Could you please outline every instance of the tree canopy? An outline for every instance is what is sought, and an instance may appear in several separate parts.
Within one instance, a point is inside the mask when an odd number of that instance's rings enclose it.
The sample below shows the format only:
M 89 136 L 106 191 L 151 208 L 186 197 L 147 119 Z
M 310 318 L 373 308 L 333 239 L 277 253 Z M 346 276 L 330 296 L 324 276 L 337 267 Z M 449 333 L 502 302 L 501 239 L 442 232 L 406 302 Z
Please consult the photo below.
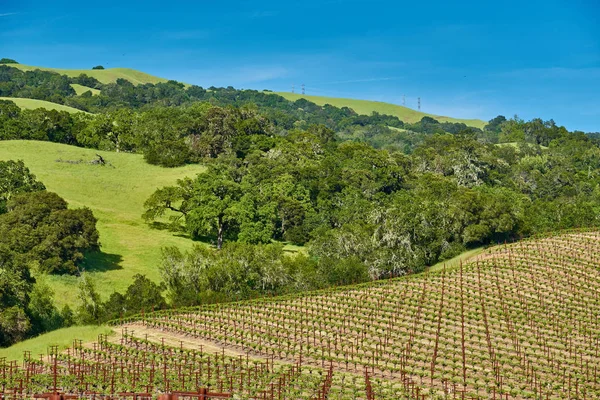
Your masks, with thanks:
M 25 259 L 28 263 L 35 262 L 41 271 L 51 273 L 77 273 L 79 263 L 83 260 L 85 252 L 99 249 L 96 220 L 91 211 L 85 208 L 71 210 L 67 209 L 67 203 L 55 193 L 43 191 L 38 191 L 15 195 L 7 204 L 8 212 L 0 216 L 0 243 L 8 246 L 11 250 Z

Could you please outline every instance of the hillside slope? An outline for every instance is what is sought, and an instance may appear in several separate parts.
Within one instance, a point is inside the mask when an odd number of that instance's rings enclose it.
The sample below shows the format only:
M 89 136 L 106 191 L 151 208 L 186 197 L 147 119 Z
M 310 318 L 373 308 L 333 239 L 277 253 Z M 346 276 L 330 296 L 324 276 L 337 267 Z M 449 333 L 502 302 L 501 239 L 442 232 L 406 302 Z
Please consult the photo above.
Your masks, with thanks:
M 307 293 L 174 311 L 168 310 L 145 314 L 115 323 L 114 330 L 121 332 L 121 337 L 100 336 L 95 345 L 77 346 L 57 357 L 61 369 L 56 379 L 66 392 L 76 392 L 81 370 L 96 394 L 115 395 L 110 382 L 119 382 L 118 391 L 148 391 L 152 393 L 198 390 L 199 386 L 233 394 L 238 399 L 376 399 L 380 400 L 503 399 L 600 399 L 599 353 L 600 327 L 597 317 L 600 312 L 600 231 L 572 231 L 490 248 L 468 264 L 431 273 Z M 31 382 L 39 379 L 20 380 L 19 372 L 7 377 L 7 388 L 24 384 L 27 390 L 49 390 Z M 36 364 L 36 374 L 52 374 L 55 356 L 49 356 L 45 365 Z M 103 378 L 92 371 L 109 369 Z M 31 341 L 32 350 L 40 351 L 39 343 Z M 58 340 L 40 337 L 39 341 Z
M 22 109 L 33 109 L 42 108 L 50 110 L 65 111 L 70 112 L 68 113 L 85 112 L 68 106 L 63 105 L 42 100 L 22 98 L 0 97 L 0 100 L 8 100 L 13 102 Z
M 441 122 L 464 123 L 468 126 L 482 128 L 488 123 L 477 119 L 460 119 L 444 116 L 439 116 L 418 111 L 402 106 L 389 103 L 374 101 L 316 96 L 285 92 L 272 92 L 292 101 L 303 98 L 321 106 L 327 104 L 339 107 L 350 107 L 359 114 L 370 115 L 374 112 L 395 116 L 405 122 L 412 123 L 418 122 L 425 116 L 429 116 Z M 76 77 L 82 74 L 95 78 L 102 83 L 113 83 L 120 78 L 127 80 L 136 85 L 148 83 L 154 84 L 164 82 L 168 80 L 129 68 L 108 68 L 103 70 L 85 69 L 65 69 L 31 66 L 20 64 L 5 64 L 24 71 L 40 70 L 54 72 L 71 77 Z M 72 85 L 77 93 L 80 94 L 90 89 L 80 85 Z M 97 90 L 91 88 L 92 94 L 98 94 Z
M 100 293 L 105 298 L 115 290 L 124 291 L 132 281 L 133 274 L 140 273 L 155 281 L 159 279 L 158 266 L 161 246 L 175 245 L 183 249 L 190 248 L 193 242 L 187 238 L 176 235 L 166 230 L 151 229 L 142 219 L 143 203 L 157 188 L 172 184 L 179 178 L 192 177 L 205 170 L 201 165 L 193 165 L 177 168 L 164 168 L 147 164 L 141 155 L 100 151 L 47 142 L 25 141 L 0 141 L 0 160 L 22 160 L 46 187 L 66 199 L 71 207 L 89 207 L 97 218 L 102 252 L 88 258 L 86 268 L 95 280 Z M 75 305 L 77 295 L 77 278 L 72 276 L 49 276 L 48 282 L 56 293 L 56 302 L 61 307 L 66 304 Z M 95 158 L 96 153 L 101 154 L 112 166 L 103 167 L 86 163 Z M 61 162 L 56 160 L 71 161 L 84 160 L 79 164 Z
M 104 84 L 117 82 L 115 81 L 120 78 L 125 79 L 137 85 L 140 84 L 150 83 L 154 84 L 163 82 L 167 82 L 167 79 L 161 78 L 139 71 L 127 68 L 108 68 L 103 70 L 83 69 L 65 69 L 31 66 L 20 64 L 7 64 L 8 66 L 17 68 L 23 71 L 31 71 L 36 69 L 58 73 L 62 75 L 66 75 L 70 77 L 77 77 L 82 74 L 85 74 L 96 79 Z
M 502 392 L 502 398 L 518 399 L 533 398 L 555 399 L 576 398 L 600 398 L 600 371 L 589 367 L 600 365 L 598 346 L 600 335 L 600 231 L 569 233 L 495 247 L 479 255 L 475 261 L 451 269 L 369 284 L 277 298 L 201 307 L 179 313 L 161 312 L 132 319 L 127 328 L 139 335 L 172 342 L 182 340 L 193 348 L 223 348 L 230 354 L 250 354 L 267 359 L 271 357 L 284 363 L 302 359 L 304 363 L 317 367 L 331 364 L 336 373 L 362 375 L 366 369 L 378 379 L 373 385 L 376 399 L 420 398 L 416 389 L 438 399 L 449 391 L 465 391 L 465 398 L 492 398 Z M 351 392 L 328 398 L 350 398 Z
M 91 88 L 78 84 L 71 84 L 71 86 L 75 91 L 77 95 L 80 95 L 88 91 L 89 91 L 93 94 L 91 95 L 96 95 L 100 94 L 101 91 L 97 89 Z
M 6 348 L 0 349 L 0 358 L 5 358 L 9 361 L 14 360 L 21 360 L 25 351 L 29 351 L 33 354 L 45 354 L 50 346 L 58 346 L 62 350 L 70 347 L 75 339 L 81 340 L 85 342 L 92 342 L 101 334 L 110 334 L 114 331 L 110 327 L 104 326 L 72 326 L 74 327 L 64 328 L 49 332 L 28 340 L 23 341 Z
M 468 126 L 479 128 L 483 128 L 487 123 L 484 121 L 476 119 L 459 119 L 443 116 L 439 116 L 418 111 L 398 105 L 382 102 L 363 100 L 316 96 L 285 92 L 275 92 L 279 95 L 289 100 L 294 101 L 303 98 L 316 104 L 321 106 L 327 104 L 337 107 L 349 107 L 359 114 L 370 115 L 374 112 L 395 116 L 404 122 L 413 123 L 420 121 L 425 116 L 431 117 L 441 122 L 464 123 Z

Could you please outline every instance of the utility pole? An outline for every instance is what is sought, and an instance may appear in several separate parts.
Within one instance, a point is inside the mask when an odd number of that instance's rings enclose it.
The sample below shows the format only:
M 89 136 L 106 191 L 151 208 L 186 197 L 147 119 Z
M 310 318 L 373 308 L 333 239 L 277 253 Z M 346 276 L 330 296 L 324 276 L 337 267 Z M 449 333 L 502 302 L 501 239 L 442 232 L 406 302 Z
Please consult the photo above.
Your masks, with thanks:
M 302 86 L 302 93 L 304 96 L 305 92 L 305 84 L 304 83 L 300 86 Z
M 420 112 L 421 108 L 421 100 L 419 96 L 418 98 L 418 109 Z

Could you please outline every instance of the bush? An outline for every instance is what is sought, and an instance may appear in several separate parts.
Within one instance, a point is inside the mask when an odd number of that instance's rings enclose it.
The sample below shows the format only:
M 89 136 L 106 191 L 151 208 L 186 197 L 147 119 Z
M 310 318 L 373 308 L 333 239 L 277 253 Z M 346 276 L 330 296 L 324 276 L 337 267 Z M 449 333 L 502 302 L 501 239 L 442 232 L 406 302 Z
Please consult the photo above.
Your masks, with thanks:
M 102 65 L 98 65 L 96 66 L 95 66 L 91 69 L 96 70 L 101 70 L 105 69 Z

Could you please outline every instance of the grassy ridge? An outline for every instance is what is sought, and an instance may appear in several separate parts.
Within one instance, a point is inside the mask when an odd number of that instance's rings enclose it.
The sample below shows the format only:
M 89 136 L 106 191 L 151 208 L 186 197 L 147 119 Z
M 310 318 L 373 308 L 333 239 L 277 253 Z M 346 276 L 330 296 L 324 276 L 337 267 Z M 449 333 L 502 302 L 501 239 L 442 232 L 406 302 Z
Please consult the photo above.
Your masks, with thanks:
M 167 82 L 167 79 L 161 78 L 139 71 L 127 68 L 110 68 L 102 70 L 84 69 L 64 69 L 29 66 L 21 64 L 7 64 L 8 66 L 17 68 L 23 71 L 32 71 L 38 69 L 44 71 L 54 72 L 71 77 L 77 77 L 82 74 L 85 74 L 96 79 L 104 84 L 117 82 L 115 81 L 120 78 L 125 79 L 137 85 L 140 84 L 150 83 L 154 84 L 163 82 Z
M 348 107 L 360 114 L 371 115 L 373 111 L 384 114 L 396 116 L 405 122 L 412 123 L 418 122 L 425 116 L 430 116 L 442 122 L 464 123 L 470 127 L 482 128 L 488 123 L 478 119 L 459 119 L 425 113 L 398 105 L 383 102 L 363 100 L 304 95 L 286 92 L 275 92 L 288 100 L 294 101 L 303 98 L 320 105 L 329 104 L 338 107 Z M 38 69 L 44 71 L 54 72 L 71 77 L 76 77 L 82 74 L 95 78 L 102 83 L 113 83 L 120 78 L 125 79 L 136 85 L 150 83 L 154 84 L 164 82 L 168 80 L 139 71 L 127 68 L 110 68 L 102 70 L 84 69 L 63 69 L 31 66 L 20 64 L 7 64 L 23 71 L 32 71 Z M 90 89 L 94 95 L 100 92 L 74 83 L 72 86 L 78 95 Z
M 177 179 L 203 172 L 205 167 L 197 165 L 168 169 L 147 164 L 141 155 L 106 152 L 46 142 L 26 141 L 0 141 L 0 160 L 22 159 L 30 169 L 46 186 L 48 190 L 57 193 L 69 202 L 70 207 L 89 207 L 98 219 L 102 253 L 89 257 L 85 267 L 92 275 L 102 296 L 106 297 L 115 290 L 123 291 L 131 283 L 133 275 L 141 273 L 154 280 L 159 280 L 158 265 L 161 246 L 175 245 L 183 249 L 189 248 L 194 244 L 188 238 L 176 235 L 166 230 L 151 229 L 141 218 L 144 202 L 156 188 L 173 184 Z M 56 293 L 56 301 L 59 306 L 76 302 L 78 278 L 71 276 L 51 276 L 46 280 Z M 73 164 L 55 161 L 59 159 L 91 161 L 97 152 L 115 167 L 85 164 Z
M 71 84 L 70 86 L 74 89 L 77 95 L 80 95 L 88 91 L 89 91 L 94 95 L 99 95 L 101 91 L 97 89 L 91 88 L 78 84 Z
M 68 113 L 85 112 L 68 106 L 63 105 L 42 100 L 23 98 L 1 97 L 0 96 L 0 100 L 8 100 L 13 102 L 22 109 L 35 109 L 42 108 L 50 110 L 65 111 L 70 112 Z
M 277 94 L 289 100 L 294 101 L 303 98 L 316 104 L 321 106 L 327 104 L 337 107 L 348 107 L 360 114 L 370 115 L 374 112 L 395 116 L 404 122 L 413 123 L 420 121 L 425 116 L 429 116 L 441 122 L 464 123 L 468 126 L 479 128 L 483 128 L 487 123 L 484 121 L 476 119 L 459 119 L 443 116 L 439 116 L 418 111 L 405 107 L 393 104 L 375 101 L 362 100 L 316 96 L 306 95 L 284 92 L 277 92 Z
M 77 326 L 75 327 L 65 328 L 50 332 L 39 336 L 16 344 L 7 348 L 0 349 L 0 358 L 6 357 L 7 361 L 16 360 L 22 360 L 24 351 L 31 351 L 32 356 L 36 357 L 40 354 L 47 354 L 47 350 L 49 346 L 55 345 L 59 346 L 59 350 L 63 350 L 73 345 L 73 339 L 79 339 L 85 342 L 90 342 L 96 340 L 99 334 L 109 334 L 113 332 L 111 328 L 104 326 Z

